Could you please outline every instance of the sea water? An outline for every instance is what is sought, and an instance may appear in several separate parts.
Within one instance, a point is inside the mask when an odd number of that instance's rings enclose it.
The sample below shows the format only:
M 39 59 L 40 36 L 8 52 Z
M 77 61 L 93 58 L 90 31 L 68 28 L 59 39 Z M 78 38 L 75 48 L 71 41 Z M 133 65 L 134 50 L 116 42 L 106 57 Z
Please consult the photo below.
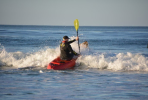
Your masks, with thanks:
M 40 100 L 88 100 L 92 99 L 103 100 L 148 100 L 148 47 L 147 49 L 148 41 L 148 27 L 106 27 L 80 26 L 78 31 L 80 43 L 88 40 L 88 48 L 80 47 L 81 55 L 76 62 L 76 67 L 72 70 L 47 70 L 46 68 L 49 62 L 56 58 L 60 54 L 59 45 L 62 40 L 62 37 L 66 35 L 70 37 L 71 40 L 76 38 L 76 32 L 74 26 L 32 26 L 10 25 L 0 25 L 0 100 L 16 100 L 25 99 L 33 100 L 31 99 Z M 79 52 L 78 45 L 77 41 L 71 44 L 73 49 L 77 52 Z

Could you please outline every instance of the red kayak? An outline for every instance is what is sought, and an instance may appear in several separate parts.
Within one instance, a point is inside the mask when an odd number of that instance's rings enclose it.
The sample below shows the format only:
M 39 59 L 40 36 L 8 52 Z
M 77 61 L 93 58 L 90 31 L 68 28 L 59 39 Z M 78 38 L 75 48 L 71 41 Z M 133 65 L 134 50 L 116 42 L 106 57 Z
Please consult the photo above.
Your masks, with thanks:
M 75 65 L 75 61 L 76 61 L 78 57 L 75 58 L 69 61 L 61 60 L 60 57 L 58 57 L 56 58 L 48 64 L 47 69 L 61 70 L 70 69 L 74 67 Z

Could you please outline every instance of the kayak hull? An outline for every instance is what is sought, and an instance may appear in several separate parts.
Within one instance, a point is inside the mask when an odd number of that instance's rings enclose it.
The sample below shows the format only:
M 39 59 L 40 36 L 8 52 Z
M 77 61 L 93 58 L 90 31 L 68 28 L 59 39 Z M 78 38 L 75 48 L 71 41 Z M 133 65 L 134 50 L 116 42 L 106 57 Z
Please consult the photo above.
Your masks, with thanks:
M 75 65 L 75 63 L 78 57 L 75 58 L 69 61 L 65 61 L 60 59 L 60 57 L 58 57 L 56 58 L 48 64 L 47 69 L 61 70 L 70 69 L 74 67 Z

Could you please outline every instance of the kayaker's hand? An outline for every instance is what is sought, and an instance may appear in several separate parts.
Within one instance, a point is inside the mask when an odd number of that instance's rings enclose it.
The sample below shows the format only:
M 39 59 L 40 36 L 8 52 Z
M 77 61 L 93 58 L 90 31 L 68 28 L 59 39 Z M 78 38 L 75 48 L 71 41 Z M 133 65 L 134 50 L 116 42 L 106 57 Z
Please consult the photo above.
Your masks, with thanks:
M 80 40 L 79 39 L 78 35 L 76 38 L 76 41 Z

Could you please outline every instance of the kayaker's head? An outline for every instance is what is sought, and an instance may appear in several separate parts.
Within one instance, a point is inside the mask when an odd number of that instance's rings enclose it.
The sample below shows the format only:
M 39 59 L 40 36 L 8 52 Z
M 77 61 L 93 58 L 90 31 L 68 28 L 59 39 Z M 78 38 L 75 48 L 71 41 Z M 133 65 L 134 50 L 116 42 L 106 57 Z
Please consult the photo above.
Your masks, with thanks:
M 64 41 L 68 41 L 70 38 L 68 36 L 64 36 L 63 39 Z

